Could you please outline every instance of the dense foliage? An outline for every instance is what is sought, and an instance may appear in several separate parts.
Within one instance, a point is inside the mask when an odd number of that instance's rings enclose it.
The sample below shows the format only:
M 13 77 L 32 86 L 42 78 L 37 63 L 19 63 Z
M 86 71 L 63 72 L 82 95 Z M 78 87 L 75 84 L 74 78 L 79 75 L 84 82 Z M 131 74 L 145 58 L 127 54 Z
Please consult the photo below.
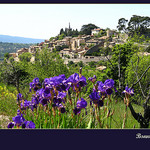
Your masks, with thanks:
M 142 55 L 139 53 L 140 54 L 135 54 L 132 56 L 128 65 L 125 72 L 126 78 L 125 84 L 131 86 L 132 86 L 133 82 L 136 82 L 147 68 L 150 64 L 150 56 L 146 56 Z M 141 80 L 134 88 L 135 94 L 136 92 L 135 98 L 139 104 L 143 104 L 144 100 L 144 99 L 146 96 L 148 92 L 150 84 L 150 70 L 147 71 L 147 72 Z
M 127 33 L 132 36 L 134 35 L 134 33 L 138 34 L 142 34 L 140 35 L 147 33 L 149 31 L 148 28 L 150 25 L 150 17 L 146 16 L 143 16 L 133 15 L 130 19 L 129 21 L 124 18 L 120 18 L 118 21 L 118 25 L 117 27 L 119 31 L 123 31 Z
M 6 43 L 0 42 L 0 59 L 3 60 L 3 57 L 5 53 L 14 53 L 18 50 L 22 48 L 28 48 L 32 45 L 34 44 L 26 44 L 12 43 Z
M 122 87 L 118 87 L 122 89 L 123 89 L 125 85 L 124 86 L 125 80 L 125 73 L 126 67 L 127 67 L 130 60 L 130 59 L 134 53 L 138 51 L 138 47 L 135 46 L 131 43 L 127 43 L 120 45 L 118 44 L 113 47 L 112 52 L 113 53 L 112 57 L 110 61 L 108 61 L 108 66 L 111 66 L 106 68 L 108 69 L 106 71 L 108 76 L 109 76 L 115 80 L 118 86 L 119 86 L 119 80 L 120 78 L 120 83 Z

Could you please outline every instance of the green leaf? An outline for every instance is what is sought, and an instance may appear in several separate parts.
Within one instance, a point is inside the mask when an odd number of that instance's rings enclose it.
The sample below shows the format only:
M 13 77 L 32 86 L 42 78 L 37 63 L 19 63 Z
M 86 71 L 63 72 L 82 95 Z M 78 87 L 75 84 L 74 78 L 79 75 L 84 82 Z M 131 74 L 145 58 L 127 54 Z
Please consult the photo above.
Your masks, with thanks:
M 90 129 L 91 127 L 92 122 L 92 118 L 90 118 L 90 121 L 89 121 L 87 129 Z

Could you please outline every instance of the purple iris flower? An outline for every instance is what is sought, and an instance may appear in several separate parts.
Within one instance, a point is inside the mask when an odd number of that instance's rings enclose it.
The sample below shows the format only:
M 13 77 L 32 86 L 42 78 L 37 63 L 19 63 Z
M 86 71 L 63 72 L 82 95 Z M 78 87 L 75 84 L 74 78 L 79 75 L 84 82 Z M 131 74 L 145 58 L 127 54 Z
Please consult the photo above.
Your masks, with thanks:
M 31 121 L 26 121 L 21 113 L 19 116 L 17 112 L 17 114 L 18 115 L 12 118 L 13 122 L 10 122 L 7 127 L 8 128 L 14 128 L 14 126 L 18 126 L 17 127 L 21 126 L 23 128 L 35 128 L 35 124 Z M 16 111 L 18 112 L 20 111 Z
M 114 85 L 115 83 L 113 79 L 107 79 L 104 83 L 106 89 L 106 93 L 109 95 L 110 95 L 114 92 L 113 91 L 112 89 L 116 90 L 114 91 L 117 92 L 117 90 Z
M 49 78 L 50 82 L 50 84 L 54 86 L 55 87 L 62 83 L 64 79 L 65 81 L 66 79 L 66 78 L 64 74 L 61 75 L 57 76 L 56 76 Z
M 111 95 L 113 92 L 114 91 L 110 88 L 106 88 L 106 91 L 107 95 Z
M 44 88 L 39 89 L 36 93 L 37 98 L 38 97 L 42 97 L 44 90 Z
M 48 78 L 45 78 L 44 83 L 43 81 L 44 87 L 49 87 L 50 89 L 54 89 L 54 88 L 58 91 L 66 91 L 68 87 L 66 83 L 65 85 L 66 78 L 64 74 L 61 74 L 61 75 Z
M 39 98 L 47 98 L 48 99 L 49 97 L 49 100 L 51 96 L 50 89 L 49 87 L 47 87 L 39 89 L 36 93 L 36 96 Z
M 49 99 L 45 98 L 40 98 L 39 101 L 43 106 L 47 105 L 49 101 Z
M 97 105 L 98 103 L 98 107 L 102 107 L 104 104 L 103 100 L 98 100 Z
M 29 107 L 31 103 L 31 101 L 24 100 L 23 102 L 22 100 L 21 106 L 21 110 L 26 110 L 28 107 L 29 109 Z
M 35 128 L 35 124 L 31 121 L 24 121 L 23 125 L 22 123 L 22 128 Z
M 93 101 L 94 104 L 98 104 L 98 108 L 99 106 L 102 107 L 104 103 L 102 102 L 104 101 L 100 100 L 100 97 L 99 92 L 94 91 L 90 94 L 92 95 L 89 95 L 90 99 L 91 99 L 90 104 L 91 106 Z
M 45 97 L 49 97 L 50 99 L 51 95 L 50 91 L 51 89 L 50 88 L 46 86 L 43 91 L 42 96 Z
M 55 95 L 53 99 L 54 105 L 52 106 L 57 106 L 58 105 L 62 102 L 65 103 L 65 100 L 62 98 L 66 97 L 66 93 L 62 92 L 58 92 L 57 98 Z
M 55 105 L 53 106 L 56 106 L 60 104 L 61 102 L 65 103 L 65 101 L 63 99 L 54 97 L 53 100 L 53 101 Z
M 20 115 L 18 115 L 12 118 L 14 123 L 16 124 L 14 125 L 20 126 L 25 120 L 22 114 Z
M 23 96 L 20 92 L 17 96 L 17 100 L 18 102 L 22 100 L 23 98 Z
M 37 106 L 39 103 L 39 101 L 37 97 L 36 96 L 32 96 L 32 99 L 29 107 L 30 107 L 33 112 L 34 107 L 35 108 L 37 108 Z
M 80 108 L 75 107 L 75 109 L 73 111 L 75 115 L 80 114 L 81 110 Z
M 97 81 L 98 87 L 98 91 L 102 94 L 104 94 L 102 95 L 106 94 L 105 87 L 104 83 L 100 81 Z
M 86 108 L 87 104 L 87 103 L 82 97 L 80 101 L 78 98 L 77 105 L 76 104 L 77 108 L 82 108 L 80 109 L 85 108 Z
M 76 73 L 72 74 L 66 81 L 66 83 L 67 83 L 71 85 L 73 85 L 74 90 L 76 91 L 76 88 L 80 89 L 78 88 L 83 87 L 87 85 L 86 78 L 84 76 L 80 77 L 78 77 L 80 76 Z
M 92 100 L 94 104 L 98 104 L 97 103 L 100 98 L 100 96 L 98 92 L 95 91 L 90 94 L 92 95 L 89 95 L 90 99 Z
M 124 91 L 121 93 L 127 93 L 129 95 L 134 96 L 134 90 L 130 88 L 127 87 L 129 86 L 126 86 Z
M 62 98 L 66 97 L 67 94 L 63 92 L 58 92 L 58 93 L 57 97 L 60 98 L 64 99 Z
M 41 85 L 40 81 L 39 83 L 39 78 L 34 78 L 32 83 L 31 81 L 29 85 L 30 85 L 30 91 L 29 89 L 30 93 L 32 88 L 34 91 L 37 91 Z
M 79 99 L 78 99 L 75 109 L 73 111 L 75 115 L 79 114 L 81 111 L 81 109 L 86 109 L 87 103 L 83 98 Z
M 17 113 L 17 115 L 21 115 L 21 112 L 18 108 Z
M 45 78 L 43 82 L 45 88 L 45 86 L 50 86 L 50 79 L 49 78 Z
M 106 86 L 110 88 L 114 88 L 114 85 L 115 83 L 113 79 L 107 79 L 107 81 L 106 79 L 104 83 L 105 85 Z
M 66 111 L 66 110 L 62 104 L 61 103 L 56 105 L 59 109 L 61 113 L 65 113 Z
M 98 87 L 98 91 L 103 95 L 107 95 L 105 94 L 110 95 L 114 92 L 113 91 L 112 89 L 114 89 L 116 93 L 117 91 L 117 90 L 114 86 L 115 83 L 113 79 L 107 79 L 107 81 L 106 79 L 104 83 L 100 81 L 97 81 Z
M 8 128 L 12 128 L 16 125 L 15 124 L 14 122 L 10 122 L 7 127 Z
M 89 77 L 88 80 L 89 80 L 93 83 L 95 83 L 95 82 L 97 78 L 95 74 L 93 77 Z
M 50 88 L 46 86 L 47 87 L 39 89 L 36 93 L 37 98 L 38 96 L 38 100 L 43 106 L 47 105 L 47 104 L 49 101 L 51 97 Z
M 64 83 L 60 83 L 60 84 L 56 86 L 56 90 L 62 92 L 62 91 L 66 91 L 71 87 L 69 85 Z M 65 79 L 64 82 L 66 81 Z

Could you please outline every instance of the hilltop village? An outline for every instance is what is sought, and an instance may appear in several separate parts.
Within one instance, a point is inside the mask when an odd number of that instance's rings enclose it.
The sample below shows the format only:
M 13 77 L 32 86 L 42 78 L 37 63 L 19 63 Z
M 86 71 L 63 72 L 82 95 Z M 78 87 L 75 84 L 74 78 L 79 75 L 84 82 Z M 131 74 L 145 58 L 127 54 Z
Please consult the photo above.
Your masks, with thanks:
M 59 55 L 64 59 L 64 63 L 67 64 L 69 60 L 70 61 L 76 62 L 83 61 L 83 63 L 94 61 L 104 60 L 106 59 L 105 56 L 99 56 L 85 55 L 96 51 L 101 47 L 107 47 L 111 48 L 117 44 L 122 44 L 126 42 L 127 36 L 128 35 L 121 36 L 117 31 L 113 30 L 107 30 L 105 35 L 103 36 L 97 37 L 96 35 L 100 34 L 104 29 L 98 28 L 96 28 L 91 30 L 91 35 L 78 35 L 77 37 L 67 36 L 65 37 L 61 40 L 51 39 L 53 40 L 46 40 L 43 42 L 39 44 L 32 46 L 31 46 L 28 48 L 22 48 L 16 51 L 18 52 L 14 53 L 9 53 L 9 57 L 13 57 L 15 61 L 19 61 L 19 56 L 20 54 L 28 52 L 32 54 L 31 60 L 29 61 L 34 62 L 35 56 L 34 58 L 34 53 L 35 55 L 37 49 L 41 50 L 45 47 L 49 49 L 52 53 L 55 49 L 59 49 Z

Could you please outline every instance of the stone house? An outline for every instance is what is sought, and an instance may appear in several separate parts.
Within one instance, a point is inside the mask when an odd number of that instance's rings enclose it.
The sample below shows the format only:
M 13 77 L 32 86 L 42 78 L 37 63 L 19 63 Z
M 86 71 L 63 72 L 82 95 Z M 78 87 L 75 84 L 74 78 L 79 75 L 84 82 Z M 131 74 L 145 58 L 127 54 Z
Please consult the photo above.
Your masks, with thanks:
M 65 48 L 59 52 L 59 55 L 62 57 L 64 57 L 64 55 L 70 55 L 71 54 L 71 50 L 67 48 Z
M 103 29 L 98 28 L 94 28 L 96 29 L 91 30 L 91 34 L 92 36 L 96 34 L 96 35 Z
M 91 40 L 86 41 L 86 46 L 90 46 L 92 44 L 95 46 L 96 45 L 100 42 L 99 41 L 94 39 L 89 39 Z
M 9 53 L 9 57 L 13 57 L 13 58 L 17 57 L 16 53 Z
M 27 48 L 21 48 L 21 49 L 17 51 L 16 55 L 18 56 L 23 53 L 28 52 L 29 52 L 29 49 Z
M 85 39 L 83 38 L 77 37 L 75 37 L 71 39 L 71 48 L 72 50 L 76 50 L 76 49 L 80 48 L 82 43 L 85 44 Z
M 119 36 L 119 35 L 116 30 L 107 30 L 107 35 L 108 37 L 112 37 L 113 35 L 117 37 Z

